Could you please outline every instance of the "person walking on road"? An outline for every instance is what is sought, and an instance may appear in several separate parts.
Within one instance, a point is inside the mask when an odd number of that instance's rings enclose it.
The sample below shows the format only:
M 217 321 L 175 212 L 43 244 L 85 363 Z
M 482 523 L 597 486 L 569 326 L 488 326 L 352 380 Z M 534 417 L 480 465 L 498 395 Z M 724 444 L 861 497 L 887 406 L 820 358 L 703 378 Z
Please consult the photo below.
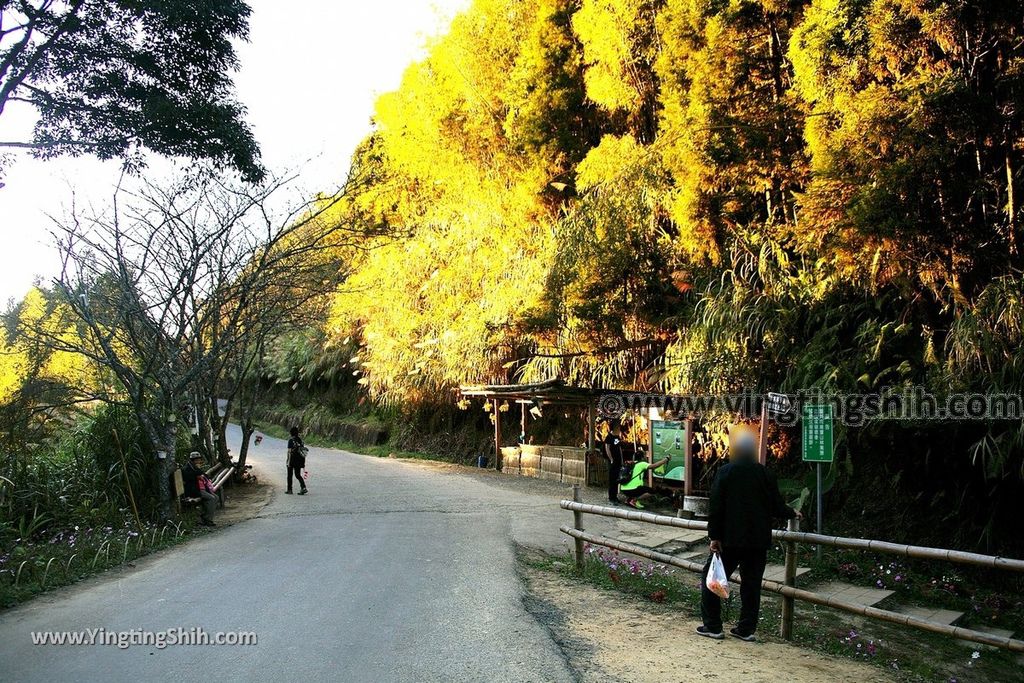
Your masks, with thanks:
M 771 540 L 772 519 L 802 518 L 802 514 L 784 504 L 775 476 L 759 463 L 757 438 L 751 428 L 741 424 L 730 432 L 730 462 L 720 468 L 713 482 L 710 497 L 708 527 L 711 553 L 719 555 L 727 577 L 738 567 L 741 574 L 741 605 L 739 621 L 729 634 L 746 641 L 754 641 L 759 615 L 762 581 Z M 701 588 L 701 609 L 703 625 L 696 629 L 699 635 L 716 639 L 724 639 L 720 597 L 710 590 L 702 577 Z M 707 576 L 711 561 L 710 556 L 701 577 Z
M 622 444 L 622 427 L 619 420 L 612 420 L 609 424 L 609 431 L 604 440 L 603 447 L 604 454 L 609 463 L 608 484 L 608 498 L 611 503 L 618 504 L 618 492 L 620 472 L 623 463 Z
M 302 472 L 305 465 L 305 458 L 307 450 L 301 438 L 297 427 L 292 427 L 290 431 L 291 436 L 288 441 L 287 450 L 287 487 L 286 494 L 293 494 L 292 483 L 293 474 L 298 481 L 301 488 L 298 495 L 304 495 L 308 492 Z

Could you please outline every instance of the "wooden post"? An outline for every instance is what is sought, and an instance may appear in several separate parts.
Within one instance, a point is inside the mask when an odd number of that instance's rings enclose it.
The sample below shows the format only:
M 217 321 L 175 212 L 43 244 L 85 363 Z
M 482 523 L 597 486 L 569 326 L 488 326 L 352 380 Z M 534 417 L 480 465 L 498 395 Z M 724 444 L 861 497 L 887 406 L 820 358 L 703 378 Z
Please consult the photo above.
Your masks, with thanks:
M 760 427 L 758 460 L 761 465 L 766 465 L 767 439 L 767 428 L 768 418 L 767 401 L 763 399 L 762 402 Z
M 782 599 L 782 612 L 781 637 L 786 640 L 792 640 L 795 601 L 793 597 L 784 595 Z M 797 558 L 796 543 L 792 541 L 785 541 L 785 568 L 784 581 L 786 586 L 794 587 L 797 569 Z M 799 520 L 794 518 L 788 521 L 787 531 L 799 531 Z
M 580 538 L 574 537 L 575 553 L 575 561 L 577 570 L 582 572 L 584 567 L 584 549 L 583 551 L 584 541 Z M 582 512 L 575 510 L 573 511 L 574 521 L 574 529 L 583 531 L 582 522 Z M 581 502 L 580 493 L 580 488 L 578 484 L 573 484 L 573 498 L 574 502 Z
M 493 403 L 494 420 L 495 430 L 494 434 L 495 442 L 495 449 L 494 470 L 501 472 L 501 416 L 499 408 L 499 400 L 494 398 Z
M 648 430 L 648 440 L 647 461 L 649 465 L 653 464 L 653 440 L 650 435 L 650 430 Z M 645 479 L 647 487 L 653 488 L 654 484 L 653 477 L 653 469 L 649 467 L 648 468 L 645 473 L 646 475 Z
M 692 430 L 693 420 L 689 418 L 684 421 L 686 432 L 686 441 L 684 445 L 684 496 L 691 496 L 693 493 L 693 466 L 692 447 L 693 437 Z
M 520 444 L 526 443 L 527 414 L 526 402 L 521 402 L 521 427 Z
M 584 460 L 584 485 L 590 485 L 590 458 L 595 448 L 596 438 L 596 408 L 592 400 L 588 405 L 588 425 L 587 448 L 587 455 Z
M 823 497 L 822 490 L 823 486 L 822 467 L 822 463 L 817 461 L 816 466 L 816 531 L 819 535 L 823 533 Z M 822 556 L 822 546 L 819 542 L 816 547 L 816 559 L 821 562 Z

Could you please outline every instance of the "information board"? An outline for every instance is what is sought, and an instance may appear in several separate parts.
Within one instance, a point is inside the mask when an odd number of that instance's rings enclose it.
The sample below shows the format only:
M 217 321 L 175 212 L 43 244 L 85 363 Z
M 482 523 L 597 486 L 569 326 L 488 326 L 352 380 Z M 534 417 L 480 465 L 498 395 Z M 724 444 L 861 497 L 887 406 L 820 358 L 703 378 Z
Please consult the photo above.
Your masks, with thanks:
M 808 462 L 832 462 L 834 453 L 833 446 L 833 406 L 828 404 L 820 405 L 804 405 L 802 412 L 802 460 Z
M 678 421 L 663 421 L 657 420 L 651 422 L 651 450 L 653 462 L 667 457 L 671 460 L 667 464 L 654 470 L 654 476 L 666 479 L 682 481 L 685 470 L 685 453 L 687 436 L 684 422 Z

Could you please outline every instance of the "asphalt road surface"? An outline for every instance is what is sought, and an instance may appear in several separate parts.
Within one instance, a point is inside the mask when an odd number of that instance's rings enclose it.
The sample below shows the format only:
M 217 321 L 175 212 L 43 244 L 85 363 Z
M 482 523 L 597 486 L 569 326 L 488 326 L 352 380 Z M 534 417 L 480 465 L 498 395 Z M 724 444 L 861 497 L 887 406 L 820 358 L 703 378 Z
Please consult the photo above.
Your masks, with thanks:
M 236 680 L 367 681 L 569 681 L 573 676 L 551 635 L 525 611 L 514 559 L 514 540 L 533 539 L 549 547 L 562 542 L 550 514 L 558 499 L 550 491 L 526 492 L 488 482 L 486 477 L 448 473 L 428 466 L 312 448 L 308 461 L 310 496 L 284 495 L 284 443 L 267 437 L 250 457 L 260 473 L 278 488 L 272 502 L 257 517 L 68 589 L 60 590 L 0 614 L 0 681 L 232 681 Z M 202 628 L 207 633 L 256 632 L 258 644 L 245 646 L 133 646 L 123 649 L 107 645 L 55 646 L 32 645 L 31 631 L 76 631 L 99 628 L 112 632 L 139 629 L 150 631 Z

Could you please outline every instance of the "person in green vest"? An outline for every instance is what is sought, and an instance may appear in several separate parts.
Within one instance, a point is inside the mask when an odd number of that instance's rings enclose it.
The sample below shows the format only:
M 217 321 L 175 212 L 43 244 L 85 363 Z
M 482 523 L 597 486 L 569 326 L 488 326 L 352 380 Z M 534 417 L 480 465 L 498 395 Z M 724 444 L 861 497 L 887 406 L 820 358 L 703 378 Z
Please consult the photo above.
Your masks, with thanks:
M 640 460 L 632 464 L 629 479 L 620 485 L 620 492 L 626 499 L 626 505 L 643 510 L 644 506 L 640 504 L 639 499 L 654 492 L 652 488 L 644 484 L 644 476 L 648 469 L 656 469 L 668 463 L 670 458 L 666 458 L 649 464 L 646 460 Z

